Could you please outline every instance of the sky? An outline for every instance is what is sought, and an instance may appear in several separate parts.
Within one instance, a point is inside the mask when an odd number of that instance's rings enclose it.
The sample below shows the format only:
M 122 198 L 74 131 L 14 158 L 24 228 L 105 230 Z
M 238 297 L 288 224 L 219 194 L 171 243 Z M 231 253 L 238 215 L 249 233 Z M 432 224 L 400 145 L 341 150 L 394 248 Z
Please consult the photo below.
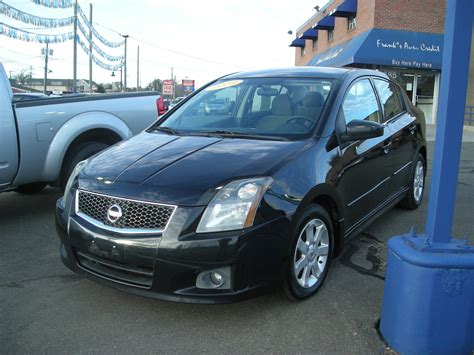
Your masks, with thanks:
M 289 29 L 295 33 L 297 28 L 314 14 L 313 8 L 317 5 L 322 6 L 327 0 L 300 0 L 292 1 L 258 0 L 191 0 L 171 1 L 149 0 L 93 0 L 93 21 L 96 29 L 109 41 L 121 41 L 119 33 L 131 35 L 128 41 L 127 68 L 127 86 L 136 88 L 137 78 L 137 46 L 140 46 L 140 83 L 142 88 L 155 78 L 170 79 L 172 66 L 178 81 L 186 78 L 195 80 L 198 87 L 218 77 L 232 72 L 294 65 L 294 48 L 288 47 L 295 35 L 288 35 Z M 6 70 L 13 77 L 24 69 L 30 70 L 31 65 L 34 78 L 43 78 L 44 59 L 40 56 L 44 44 L 25 42 L 0 35 L 0 59 Z M 50 58 L 48 78 L 73 78 L 73 41 L 59 44 L 49 44 L 54 53 Z M 56 9 L 34 4 L 31 0 L 3 0 L 8 4 L 20 10 L 39 16 L 53 18 L 73 16 L 73 9 Z M 13 20 L 0 14 L 0 22 L 33 32 L 44 33 L 63 33 L 72 31 L 72 26 L 52 29 L 38 29 L 31 25 Z M 111 72 L 93 65 L 93 80 L 101 84 L 119 80 L 120 74 L 112 79 Z M 88 57 L 78 45 L 78 78 L 88 79 Z M 97 42 L 100 47 L 111 55 L 123 54 L 123 47 L 114 50 Z M 85 13 L 89 13 L 89 1 L 78 0 Z

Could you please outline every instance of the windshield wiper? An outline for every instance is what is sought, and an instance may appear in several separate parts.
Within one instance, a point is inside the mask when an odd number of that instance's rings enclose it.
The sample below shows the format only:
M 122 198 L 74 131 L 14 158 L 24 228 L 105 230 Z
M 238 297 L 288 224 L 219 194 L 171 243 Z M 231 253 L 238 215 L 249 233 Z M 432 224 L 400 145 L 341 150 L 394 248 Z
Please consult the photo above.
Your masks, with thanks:
M 249 133 L 240 132 L 236 132 L 229 130 L 216 130 L 212 131 L 198 131 L 189 133 L 186 135 L 193 135 L 214 136 L 218 136 L 232 138 L 246 138 L 250 139 L 271 140 L 288 141 L 288 139 L 283 137 L 277 136 L 261 135 Z
M 153 126 L 152 131 L 158 131 L 173 135 L 179 135 L 180 133 L 180 132 L 176 130 L 169 127 L 160 126 L 158 127 L 154 127 Z

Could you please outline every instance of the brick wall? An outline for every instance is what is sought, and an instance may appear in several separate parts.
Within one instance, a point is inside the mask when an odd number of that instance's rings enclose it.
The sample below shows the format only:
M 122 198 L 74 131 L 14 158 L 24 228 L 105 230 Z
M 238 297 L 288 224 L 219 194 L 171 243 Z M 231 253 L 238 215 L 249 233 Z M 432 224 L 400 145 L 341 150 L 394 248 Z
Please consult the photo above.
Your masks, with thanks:
M 306 65 L 312 57 L 373 28 L 401 30 L 437 33 L 443 33 L 444 29 L 445 0 L 358 0 L 358 10 L 356 18 L 357 24 L 356 28 L 352 31 L 348 31 L 348 18 L 335 17 L 334 39 L 328 43 L 327 31 L 319 31 L 318 44 L 317 49 L 313 50 L 312 40 L 306 40 L 305 55 L 303 56 L 300 48 L 295 48 L 295 65 Z M 329 7 L 309 24 L 298 32 L 297 37 L 305 31 L 313 26 L 317 22 L 328 14 L 336 7 L 344 1 L 342 0 L 336 0 L 328 6 Z
M 313 50 L 312 40 L 306 40 L 306 52 L 304 56 L 301 56 L 301 48 L 295 48 L 295 65 L 305 65 L 315 54 L 323 52 L 336 45 L 344 42 L 374 27 L 374 18 L 375 4 L 374 0 L 358 0 L 357 26 L 353 31 L 348 31 L 348 18 L 335 17 L 334 37 L 332 41 L 328 43 L 328 32 L 323 30 L 319 31 L 318 46 L 316 50 Z M 320 20 L 332 11 L 336 7 L 345 0 L 336 0 L 323 12 L 321 12 L 319 16 L 313 22 L 297 33 L 297 36 L 301 35 L 303 32 L 312 27 Z
M 375 0 L 375 28 L 401 30 L 419 32 L 424 32 L 442 34 L 444 31 L 445 5 L 445 0 Z

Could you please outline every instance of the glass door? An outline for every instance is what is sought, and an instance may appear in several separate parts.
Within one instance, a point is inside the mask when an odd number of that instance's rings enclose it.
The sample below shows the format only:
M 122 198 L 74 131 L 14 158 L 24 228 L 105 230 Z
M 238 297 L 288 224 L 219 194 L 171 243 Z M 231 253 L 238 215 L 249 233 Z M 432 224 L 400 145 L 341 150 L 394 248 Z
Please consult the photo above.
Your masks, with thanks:
M 417 74 L 416 86 L 415 105 L 417 106 L 424 112 L 426 121 L 428 123 L 433 123 L 434 92 L 435 84 L 435 73 L 426 73 L 421 74 Z

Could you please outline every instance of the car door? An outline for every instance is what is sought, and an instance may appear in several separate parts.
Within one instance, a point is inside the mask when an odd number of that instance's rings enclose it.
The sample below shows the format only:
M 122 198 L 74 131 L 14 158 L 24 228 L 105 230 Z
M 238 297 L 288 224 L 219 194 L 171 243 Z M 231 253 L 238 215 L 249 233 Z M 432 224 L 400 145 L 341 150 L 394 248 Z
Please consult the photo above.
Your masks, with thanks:
M 383 113 L 383 118 L 384 124 L 390 130 L 392 137 L 391 147 L 387 155 L 392 177 L 390 184 L 391 194 L 396 194 L 403 191 L 410 179 L 415 151 L 416 128 L 416 117 L 412 116 L 404 104 L 399 87 L 387 80 L 379 78 L 374 78 L 373 81 L 379 97 Z
M 346 211 L 345 216 L 345 223 L 347 232 L 370 216 L 387 198 L 390 175 L 390 169 L 387 159 L 387 151 L 390 147 L 391 141 L 390 131 L 385 127 L 383 136 L 346 143 L 340 146 L 339 177 L 337 187 L 344 202 Z M 373 87 L 369 78 L 364 78 L 352 83 L 345 95 L 338 112 L 338 127 L 353 120 L 368 120 L 380 123 L 381 119 L 381 110 Z
M 14 114 L 11 100 L 11 96 L 7 90 L 1 90 L 0 93 L 0 188 L 7 186 L 11 183 L 16 174 L 18 166 L 18 149 L 16 128 Z M 2 77 L 2 71 L 0 71 L 0 77 Z M 6 85 L 4 79 L 2 84 Z

